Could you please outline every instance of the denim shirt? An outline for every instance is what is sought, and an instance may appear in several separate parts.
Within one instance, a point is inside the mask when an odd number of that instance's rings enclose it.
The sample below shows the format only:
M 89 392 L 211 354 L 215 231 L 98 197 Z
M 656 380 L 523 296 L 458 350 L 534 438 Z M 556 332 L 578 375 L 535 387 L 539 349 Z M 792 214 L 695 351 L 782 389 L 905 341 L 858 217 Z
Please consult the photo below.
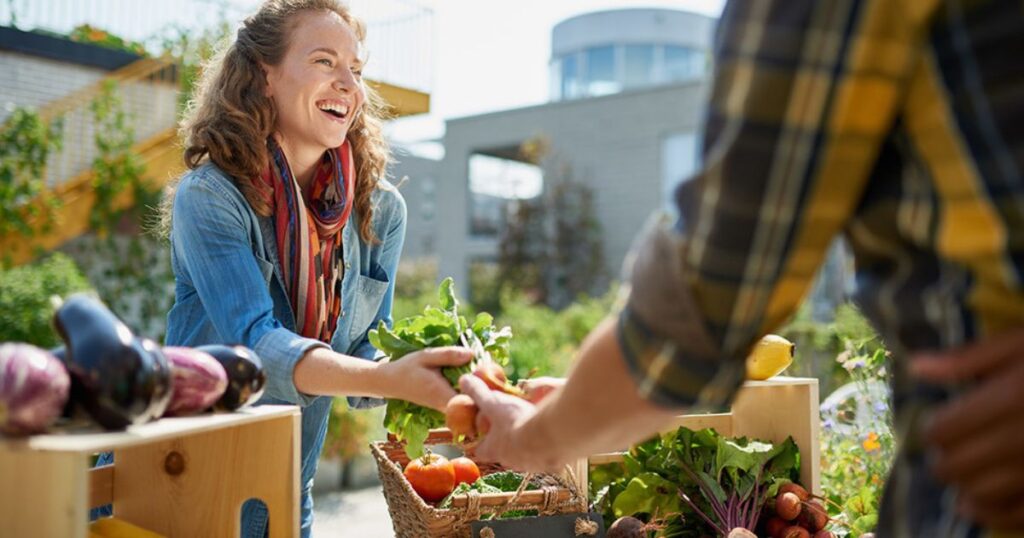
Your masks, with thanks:
M 173 206 L 172 265 L 176 280 L 175 303 L 168 315 L 167 345 L 194 346 L 217 343 L 245 345 L 259 354 L 267 374 L 267 386 L 259 404 L 296 404 L 302 407 L 301 444 L 301 510 L 302 536 L 309 536 L 312 519 L 312 483 L 325 436 L 332 398 L 301 393 L 293 383 L 293 369 L 307 351 L 327 344 L 295 334 L 294 315 L 281 277 L 273 218 L 257 216 L 229 176 L 210 162 L 186 174 L 179 184 Z M 374 361 L 381 356 L 368 340 L 367 332 L 383 319 L 390 327 L 396 272 L 405 234 L 406 205 L 399 191 L 384 179 L 371 197 L 374 207 L 372 228 L 380 243 L 371 246 L 360 239 L 357 213 L 353 211 L 343 231 L 344 270 L 341 313 L 330 346 L 336 352 Z M 242 536 L 264 536 L 268 517 L 262 503 L 247 503 L 243 509 Z M 350 406 L 367 407 L 383 403 L 377 399 L 349 397 Z

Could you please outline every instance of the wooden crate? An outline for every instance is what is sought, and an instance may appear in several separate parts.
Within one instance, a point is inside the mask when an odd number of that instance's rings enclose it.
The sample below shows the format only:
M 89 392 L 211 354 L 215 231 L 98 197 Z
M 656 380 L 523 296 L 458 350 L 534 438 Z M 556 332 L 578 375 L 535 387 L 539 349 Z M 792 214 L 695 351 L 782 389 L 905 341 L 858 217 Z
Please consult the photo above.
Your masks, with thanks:
M 820 426 L 818 380 L 813 378 L 796 378 L 779 376 L 766 381 L 747 381 L 739 391 L 729 413 L 684 415 L 678 417 L 666 431 L 674 430 L 681 426 L 696 430 L 711 427 L 724 436 L 745 436 L 779 443 L 791 435 L 800 451 L 801 458 L 800 481 L 809 490 L 821 495 L 820 482 L 820 445 L 819 434 Z M 591 466 L 622 460 L 622 453 L 609 453 L 592 456 L 588 461 Z
M 0 536 L 82 538 L 87 536 L 89 508 L 112 503 L 115 517 L 170 537 L 239 536 L 241 504 L 251 498 L 261 499 L 268 507 L 271 537 L 290 537 L 299 535 L 300 413 L 296 406 L 261 406 L 230 413 L 166 419 L 112 433 L 56 433 L 20 439 L 0 439 Z M 90 469 L 91 454 L 113 450 L 116 464 Z

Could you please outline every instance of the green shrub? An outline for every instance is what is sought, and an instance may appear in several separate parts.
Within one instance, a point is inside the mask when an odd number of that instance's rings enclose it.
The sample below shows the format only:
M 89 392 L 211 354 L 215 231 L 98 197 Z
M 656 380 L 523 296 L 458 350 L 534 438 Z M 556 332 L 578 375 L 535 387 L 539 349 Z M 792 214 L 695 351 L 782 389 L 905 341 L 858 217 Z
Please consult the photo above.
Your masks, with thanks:
M 522 292 L 505 291 L 502 295 L 501 302 L 502 310 L 495 325 L 501 326 L 507 325 L 512 327 L 513 334 L 509 377 L 513 380 L 522 378 L 548 375 L 561 376 L 566 374 L 581 342 L 599 322 L 611 313 L 616 291 L 614 287 L 601 297 L 582 297 L 564 310 L 556 311 L 542 304 L 535 304 Z
M 52 326 L 52 318 L 55 308 L 53 297 L 63 298 L 75 292 L 91 290 L 88 282 L 74 262 L 64 254 L 56 253 L 35 264 L 0 271 L 0 341 L 11 341 L 24 342 L 47 348 L 59 345 L 59 338 Z

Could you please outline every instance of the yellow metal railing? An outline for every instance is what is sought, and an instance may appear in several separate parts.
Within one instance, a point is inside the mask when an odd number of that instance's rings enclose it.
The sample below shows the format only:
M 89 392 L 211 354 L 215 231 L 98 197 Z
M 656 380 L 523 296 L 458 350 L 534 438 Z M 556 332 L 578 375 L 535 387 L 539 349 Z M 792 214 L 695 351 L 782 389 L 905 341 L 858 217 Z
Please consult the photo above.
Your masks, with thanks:
M 111 83 L 134 132 L 136 141 L 145 141 L 176 125 L 178 101 L 180 68 L 171 60 L 163 58 L 143 58 L 112 73 L 100 80 L 42 107 L 39 112 L 45 122 L 61 117 L 63 123 L 61 151 L 53 152 L 47 162 L 45 179 L 48 186 L 55 187 L 75 179 L 92 168 L 93 161 L 99 155 L 94 141 L 97 127 L 91 105 L 96 98 L 101 95 L 105 86 Z
M 176 131 L 180 68 L 172 60 L 163 58 L 144 58 L 111 73 L 105 78 L 46 105 L 38 111 L 45 122 L 60 118 L 63 124 L 61 149 L 52 153 L 47 161 L 45 175 L 48 192 L 29 203 L 38 205 L 42 216 L 29 223 L 34 232 L 28 236 L 13 234 L 0 239 L 0 250 L 11 263 L 20 264 L 32 260 L 37 253 L 53 249 L 89 230 L 89 218 L 95 204 L 93 161 L 99 154 L 95 142 L 97 127 L 91 107 L 93 102 L 111 84 L 134 131 L 136 143 L 131 150 L 145 166 L 143 181 L 152 188 L 159 188 L 184 171 Z M 124 209 L 134 203 L 132 193 L 125 191 L 112 201 L 113 209 Z M 48 197 L 55 197 L 61 203 L 56 213 L 42 206 Z

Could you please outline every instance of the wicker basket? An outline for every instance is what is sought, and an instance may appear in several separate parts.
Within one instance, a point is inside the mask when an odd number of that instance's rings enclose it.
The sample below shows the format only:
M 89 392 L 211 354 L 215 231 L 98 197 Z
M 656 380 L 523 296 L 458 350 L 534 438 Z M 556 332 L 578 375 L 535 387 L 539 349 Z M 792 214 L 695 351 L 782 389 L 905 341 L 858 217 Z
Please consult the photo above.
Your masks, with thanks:
M 553 475 L 532 475 L 531 481 L 542 484 L 542 489 L 513 493 L 481 494 L 475 491 L 454 497 L 451 508 L 440 509 L 426 503 L 413 489 L 402 473 L 409 460 L 404 450 L 404 444 L 392 439 L 371 443 L 370 447 L 375 458 L 396 536 L 400 538 L 439 538 L 446 537 L 469 538 L 471 534 L 470 523 L 486 515 L 499 515 L 512 510 L 537 510 L 540 515 L 547 515 L 587 511 L 586 494 L 576 485 L 571 473 L 565 477 Z M 451 444 L 453 440 L 449 430 L 432 430 L 425 443 L 429 446 Z M 485 475 L 506 469 L 492 464 L 483 464 L 480 471 Z

